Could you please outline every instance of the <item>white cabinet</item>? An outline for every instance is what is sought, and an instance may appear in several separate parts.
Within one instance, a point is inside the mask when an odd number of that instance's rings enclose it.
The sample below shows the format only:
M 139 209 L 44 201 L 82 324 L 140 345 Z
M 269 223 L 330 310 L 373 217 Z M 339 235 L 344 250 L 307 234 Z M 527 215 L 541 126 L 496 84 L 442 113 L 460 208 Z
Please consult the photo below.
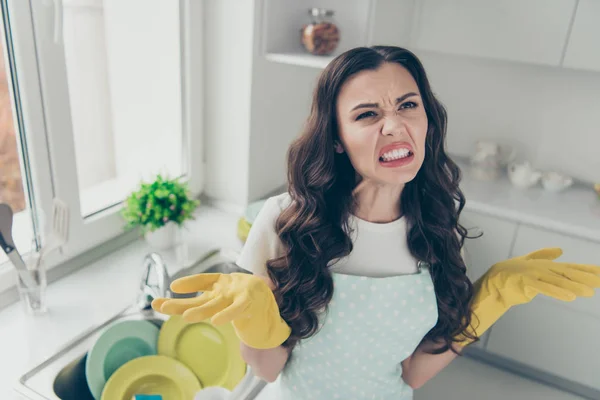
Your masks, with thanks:
M 493 332 L 488 342 L 487 351 L 522 363 L 538 369 L 596 389 L 600 389 L 599 373 L 600 369 L 600 348 L 597 344 L 600 333 L 600 292 L 596 297 L 589 299 L 579 299 L 571 303 L 561 302 L 547 297 L 539 296 L 530 303 L 513 307 L 493 326 Z M 530 227 L 519 227 L 512 256 L 521 255 L 543 247 L 561 246 L 565 254 L 559 259 L 582 263 L 600 263 L 600 245 L 598 244 Z
M 584 264 L 593 264 L 600 265 L 600 243 L 580 239 L 544 230 L 526 226 L 523 226 L 519 228 L 512 252 L 512 256 L 522 255 L 546 247 L 559 247 L 563 249 L 563 255 L 555 261 L 559 262 L 566 261 Z M 572 302 L 563 302 L 549 297 L 548 301 L 553 303 L 561 307 L 569 308 L 575 311 L 590 314 L 600 320 L 600 290 L 597 290 L 596 296 L 589 298 L 579 298 Z
M 453 0 L 446 1 L 431 0 L 417 1 L 419 7 L 413 33 L 413 44 L 417 49 L 472 56 L 559 66 L 561 59 L 576 1 L 570 0 Z
M 512 308 L 492 327 L 493 331 L 488 341 L 486 351 L 511 359 L 535 368 L 600 390 L 600 382 L 598 378 L 600 369 L 600 349 L 597 344 L 600 333 L 600 320 L 586 314 L 574 312 L 570 309 L 558 306 L 541 297 L 527 304 Z
M 464 249 L 464 259 L 467 266 L 467 274 L 473 283 L 482 276 L 494 263 L 508 258 L 510 253 L 510 247 L 516 231 L 516 224 L 503 220 L 468 211 L 463 211 L 460 218 L 460 222 L 469 232 L 469 236 L 476 236 L 483 232 L 483 236 L 476 239 L 466 239 Z M 483 349 L 491 330 L 480 338 L 481 340 L 471 346 Z
M 568 67 L 595 70 L 600 72 L 600 1 L 596 0 L 580 0 L 577 9 L 563 64 L 563 66 Z
M 484 235 L 476 239 L 467 239 L 465 242 L 465 252 L 464 256 L 467 267 L 467 274 L 473 283 L 478 279 L 495 263 L 509 258 L 511 246 L 517 227 L 515 223 L 481 214 L 468 211 L 463 211 L 460 218 L 460 223 L 469 230 L 469 236 L 477 236 L 481 231 Z

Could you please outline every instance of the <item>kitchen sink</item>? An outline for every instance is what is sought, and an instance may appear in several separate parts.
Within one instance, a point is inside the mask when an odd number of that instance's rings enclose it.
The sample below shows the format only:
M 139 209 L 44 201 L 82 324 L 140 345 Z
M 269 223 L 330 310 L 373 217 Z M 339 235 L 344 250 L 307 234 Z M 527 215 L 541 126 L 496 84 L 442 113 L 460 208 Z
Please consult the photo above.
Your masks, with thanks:
M 116 322 L 128 320 L 147 320 L 160 327 L 168 316 L 154 312 L 149 305 L 152 298 L 146 298 L 126 308 L 113 317 L 102 323 L 89 329 L 63 346 L 53 355 L 21 376 L 15 388 L 17 392 L 26 398 L 34 400 L 94 400 L 88 388 L 85 376 L 85 364 L 88 351 L 106 328 Z M 164 274 L 168 281 L 199 273 L 248 273 L 235 264 L 236 252 L 220 250 L 214 250 L 207 254 L 194 264 L 181 270 L 172 277 L 168 277 L 164 268 L 158 275 Z M 254 399 L 267 383 L 255 377 L 249 367 L 246 375 L 235 390 L 235 400 L 249 400 Z M 166 293 L 159 293 L 170 297 L 180 297 L 192 296 L 196 294 L 184 295 L 173 294 L 163 287 Z M 148 283 L 148 273 L 143 273 L 143 284 Z M 154 253 L 154 261 L 163 259 Z M 143 297 L 151 292 L 142 291 Z

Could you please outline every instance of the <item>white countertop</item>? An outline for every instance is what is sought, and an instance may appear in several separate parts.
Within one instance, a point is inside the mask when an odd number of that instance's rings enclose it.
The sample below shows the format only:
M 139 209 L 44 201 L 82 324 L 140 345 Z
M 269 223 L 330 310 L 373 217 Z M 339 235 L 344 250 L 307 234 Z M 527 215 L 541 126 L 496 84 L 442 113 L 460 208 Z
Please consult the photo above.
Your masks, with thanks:
M 476 180 L 472 177 L 467 163 L 463 160 L 455 158 L 463 173 L 461 188 L 466 198 L 465 209 L 557 232 L 593 241 L 600 242 L 600 200 L 592 187 L 577 184 L 559 193 L 548 192 L 542 188 L 541 184 L 525 190 L 514 187 L 505 175 L 495 181 L 488 182 Z
M 6 400 L 21 399 L 12 389 L 20 376 L 56 352 L 56 350 L 85 330 L 110 318 L 132 303 L 136 297 L 143 257 L 152 250 L 141 240 L 129 245 L 50 285 L 47 292 L 48 313 L 42 316 L 31 316 L 23 313 L 20 302 L 0 310 L 0 399 Z M 480 182 L 470 178 L 468 169 L 462 164 L 464 176 L 462 185 L 467 201 L 466 209 L 516 221 L 600 242 L 600 203 L 592 188 L 574 187 L 562 193 L 548 193 L 539 187 L 524 191 L 514 188 L 506 178 L 493 182 Z M 241 249 L 241 244 L 236 235 L 237 215 L 206 206 L 199 209 L 197 219 L 191 222 L 188 237 L 190 259 L 195 259 L 215 248 Z M 170 274 L 179 269 L 173 253 L 161 252 L 167 261 Z
M 48 313 L 41 316 L 31 316 L 24 313 L 19 302 L 0 310 L 0 399 L 6 400 L 24 399 L 12 390 L 19 377 L 36 365 L 52 355 L 62 346 L 87 329 L 101 323 L 121 311 L 135 301 L 144 256 L 151 251 L 144 241 L 137 241 L 49 285 L 47 292 Z M 188 237 L 190 259 L 196 259 L 214 248 L 225 248 L 239 251 L 242 245 L 236 236 L 237 216 L 209 207 L 201 207 L 196 220 L 191 222 Z M 170 275 L 174 273 L 181 267 L 175 264 L 175 255 L 171 252 L 158 252 L 165 258 Z

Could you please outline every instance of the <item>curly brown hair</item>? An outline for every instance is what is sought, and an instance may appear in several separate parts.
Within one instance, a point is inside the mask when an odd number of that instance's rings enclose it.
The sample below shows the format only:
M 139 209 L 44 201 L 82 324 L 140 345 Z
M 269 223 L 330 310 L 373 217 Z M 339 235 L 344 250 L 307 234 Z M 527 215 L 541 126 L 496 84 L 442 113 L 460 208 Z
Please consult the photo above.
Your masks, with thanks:
M 356 185 L 356 172 L 345 153 L 335 154 L 334 141 L 338 139 L 338 126 L 336 114 L 337 97 L 343 84 L 352 76 L 363 70 L 375 70 L 386 62 L 398 63 L 410 72 L 419 87 L 428 119 L 428 129 L 426 139 L 426 155 L 422 166 L 415 178 L 406 184 L 401 196 L 401 212 L 406 217 L 409 228 L 407 240 L 410 251 L 415 258 L 429 263 L 436 294 L 439 317 L 437 323 L 424 338 L 443 343 L 443 347 L 431 351 L 437 354 L 448 350 L 457 335 L 463 333 L 469 338 L 479 340 L 465 331 L 471 322 L 470 305 L 474 289 L 466 274 L 466 267 L 460 253 L 468 231 L 457 221 L 466 201 L 459 187 L 461 176 L 458 166 L 449 158 L 444 149 L 447 117 L 445 109 L 432 92 L 422 64 L 412 52 L 402 48 L 387 46 L 353 48 L 335 58 L 322 72 L 313 96 L 312 108 L 303 133 L 291 146 L 288 153 L 288 189 L 292 202 L 277 219 L 276 230 L 285 250 L 284 256 L 267 261 L 268 274 L 275 285 L 274 292 L 283 318 L 291 326 L 292 334 L 284 345 L 292 348 L 299 340 L 315 335 L 318 329 L 320 314 L 326 310 L 334 291 L 333 278 L 329 267 L 331 261 L 348 255 L 353 250 L 347 221 L 357 206 L 352 193 Z

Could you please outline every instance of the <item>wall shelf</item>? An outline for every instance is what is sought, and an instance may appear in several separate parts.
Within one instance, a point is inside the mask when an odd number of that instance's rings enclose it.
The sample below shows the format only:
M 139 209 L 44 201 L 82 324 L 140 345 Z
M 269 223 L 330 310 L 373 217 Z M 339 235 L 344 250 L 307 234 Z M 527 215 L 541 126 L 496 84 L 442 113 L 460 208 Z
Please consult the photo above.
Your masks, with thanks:
M 266 59 L 273 62 L 281 63 L 314 68 L 318 68 L 322 69 L 326 67 L 334 58 L 333 56 L 317 56 L 306 53 L 271 53 L 265 55 Z
M 267 59 L 274 62 L 316 68 L 323 68 L 336 56 L 352 48 L 367 45 L 370 41 L 370 29 L 375 0 L 315 0 L 310 3 L 300 2 L 296 0 L 265 0 L 263 14 L 262 50 Z M 309 9 L 314 7 L 328 9 L 334 11 L 333 21 L 337 26 L 341 34 L 340 42 L 334 54 L 328 57 L 322 56 L 315 56 L 307 52 L 301 44 L 301 30 L 304 25 L 310 22 Z

